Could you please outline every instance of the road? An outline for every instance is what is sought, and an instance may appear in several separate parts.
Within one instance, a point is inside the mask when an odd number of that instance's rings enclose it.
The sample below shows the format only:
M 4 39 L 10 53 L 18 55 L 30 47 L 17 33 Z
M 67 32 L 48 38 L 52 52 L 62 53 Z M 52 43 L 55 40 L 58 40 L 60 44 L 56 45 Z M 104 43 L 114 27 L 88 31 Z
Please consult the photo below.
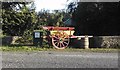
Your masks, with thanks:
M 92 53 L 88 52 L 64 52 L 56 51 L 58 52 L 52 51 L 41 51 L 37 52 L 2 52 L 2 67 L 5 68 L 118 68 L 118 53 L 100 53 L 90 52 Z

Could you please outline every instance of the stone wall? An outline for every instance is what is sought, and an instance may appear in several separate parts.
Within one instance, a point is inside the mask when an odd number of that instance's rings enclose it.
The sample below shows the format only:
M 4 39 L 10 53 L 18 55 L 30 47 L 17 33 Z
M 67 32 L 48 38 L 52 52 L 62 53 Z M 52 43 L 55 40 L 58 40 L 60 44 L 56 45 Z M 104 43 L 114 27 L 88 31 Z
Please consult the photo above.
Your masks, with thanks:
M 8 45 L 15 44 L 16 43 L 16 39 L 17 40 L 22 37 L 16 36 L 6 36 L 1 38 L 2 40 L 2 45 Z
M 92 48 L 120 48 L 120 36 L 95 36 L 91 38 L 89 38 L 89 47 Z M 16 39 L 20 38 L 17 36 L 12 36 L 14 37 L 8 36 L 7 37 L 3 37 L 2 39 L 2 43 L 3 45 L 7 45 L 14 44 Z M 80 40 L 74 39 L 73 38 L 71 43 L 70 41 L 70 45 L 72 45 L 72 47 L 77 48 L 83 48 L 83 44 L 84 40 L 83 38 Z
M 90 39 L 90 47 L 95 48 L 120 48 L 120 36 L 94 36 L 94 37 Z
M 10 36 L 6 36 L 8 37 L 4 37 L 0 38 L 2 39 L 2 45 L 10 45 L 12 42 L 12 37 Z

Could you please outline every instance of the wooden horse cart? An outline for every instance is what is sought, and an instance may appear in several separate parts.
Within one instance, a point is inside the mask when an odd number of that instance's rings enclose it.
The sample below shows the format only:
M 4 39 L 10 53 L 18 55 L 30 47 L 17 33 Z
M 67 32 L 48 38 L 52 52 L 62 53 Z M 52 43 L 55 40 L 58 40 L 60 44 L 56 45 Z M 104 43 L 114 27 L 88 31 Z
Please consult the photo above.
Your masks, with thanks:
M 52 45 L 57 49 L 64 49 L 68 46 L 70 42 L 70 38 L 80 38 L 78 39 L 84 38 L 84 46 L 85 48 L 89 48 L 89 37 L 94 37 L 92 36 L 86 36 L 88 35 L 84 36 L 77 36 L 73 35 L 75 31 L 74 32 L 74 27 L 60 27 L 46 26 L 41 27 L 44 29 L 42 30 L 46 30 L 49 31 L 49 34 L 47 35 L 50 39 L 51 37 L 52 43 Z
M 52 39 L 52 45 L 57 49 L 64 49 L 69 45 L 70 39 L 70 38 L 74 38 L 75 36 L 72 34 L 76 31 L 74 31 L 74 27 L 54 27 L 50 26 L 46 26 L 42 28 L 45 30 L 48 30 L 50 33 L 49 37 Z

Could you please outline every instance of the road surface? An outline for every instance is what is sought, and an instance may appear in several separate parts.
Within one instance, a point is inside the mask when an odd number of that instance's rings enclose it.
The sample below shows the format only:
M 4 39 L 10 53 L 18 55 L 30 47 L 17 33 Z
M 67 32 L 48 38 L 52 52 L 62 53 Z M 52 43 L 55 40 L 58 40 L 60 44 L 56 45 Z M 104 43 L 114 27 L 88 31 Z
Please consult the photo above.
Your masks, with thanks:
M 2 52 L 2 67 L 5 68 L 118 68 L 118 53 L 104 53 L 88 52 L 68 52 L 52 51 L 41 51 L 37 52 Z

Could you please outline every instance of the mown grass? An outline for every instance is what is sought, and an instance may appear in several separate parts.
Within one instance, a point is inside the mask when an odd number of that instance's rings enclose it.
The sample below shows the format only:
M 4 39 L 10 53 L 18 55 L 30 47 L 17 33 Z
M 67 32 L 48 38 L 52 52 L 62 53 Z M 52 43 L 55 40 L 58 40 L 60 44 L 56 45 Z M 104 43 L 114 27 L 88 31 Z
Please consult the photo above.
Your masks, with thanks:
M 107 53 L 107 52 L 110 53 L 116 52 L 120 51 L 119 49 L 109 48 L 93 48 L 87 49 L 73 48 L 67 48 L 63 50 L 59 50 L 54 48 L 44 48 L 32 46 L 11 46 L 13 47 L 5 46 L 1 46 L 0 49 L 2 51 L 26 51 L 24 52 L 33 51 L 53 51 L 64 52 L 62 51 L 67 52 L 94 52 Z
M 49 48 L 42 48 L 36 47 L 24 46 L 16 46 L 12 47 L 6 46 L 2 46 L 1 48 L 0 46 L 0 50 L 3 51 L 45 51 Z
M 76 49 L 72 48 L 68 48 L 66 49 L 64 50 L 66 51 L 68 51 L 72 52 L 70 51 L 77 52 L 92 52 L 105 53 L 111 53 L 115 52 L 115 53 L 119 51 L 119 49 L 109 48 L 94 48 L 84 49 L 80 49 L 74 48 Z

